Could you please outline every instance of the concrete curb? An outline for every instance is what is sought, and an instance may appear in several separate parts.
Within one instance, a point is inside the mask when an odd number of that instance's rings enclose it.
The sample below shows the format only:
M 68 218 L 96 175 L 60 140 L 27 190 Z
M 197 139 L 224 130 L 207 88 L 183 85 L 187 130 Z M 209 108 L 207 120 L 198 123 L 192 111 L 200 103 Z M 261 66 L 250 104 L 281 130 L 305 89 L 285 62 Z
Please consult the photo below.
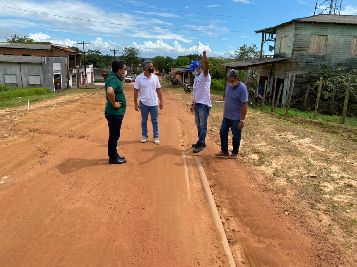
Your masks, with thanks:
M 217 229 L 220 235 L 222 244 L 230 265 L 231 267 L 235 267 L 236 266 L 232 252 L 230 247 L 228 241 L 222 222 L 211 191 L 210 188 L 207 177 L 205 173 L 204 169 L 200 160 L 197 156 L 195 159 L 199 171 L 201 183 L 203 187 L 206 198 L 208 200 L 211 212 L 211 214 L 215 223 Z

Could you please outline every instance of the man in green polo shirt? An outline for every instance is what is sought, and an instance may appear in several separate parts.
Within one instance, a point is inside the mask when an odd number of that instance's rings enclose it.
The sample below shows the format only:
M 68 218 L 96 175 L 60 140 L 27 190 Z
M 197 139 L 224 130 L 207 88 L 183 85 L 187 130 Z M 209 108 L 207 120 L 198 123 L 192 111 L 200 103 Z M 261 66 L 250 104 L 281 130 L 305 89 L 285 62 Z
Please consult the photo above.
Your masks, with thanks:
M 117 146 L 120 135 L 121 126 L 126 110 L 126 99 L 123 88 L 123 81 L 125 78 L 127 70 L 125 62 L 121 61 L 114 61 L 112 64 L 112 71 L 109 75 L 105 83 L 106 97 L 105 116 L 108 122 L 109 132 L 108 148 L 109 164 L 122 164 L 127 162 L 124 156 L 120 156 L 117 151 Z

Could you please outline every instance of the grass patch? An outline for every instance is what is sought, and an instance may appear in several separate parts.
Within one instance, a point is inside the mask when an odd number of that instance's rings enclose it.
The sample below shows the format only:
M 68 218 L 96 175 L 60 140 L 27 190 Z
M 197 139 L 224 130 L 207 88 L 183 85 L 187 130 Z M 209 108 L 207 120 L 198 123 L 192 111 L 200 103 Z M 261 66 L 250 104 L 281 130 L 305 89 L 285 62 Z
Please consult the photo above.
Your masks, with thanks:
M 63 90 L 56 92 L 51 91 L 46 88 L 10 88 L 4 85 L 0 85 L 0 108 L 6 108 L 22 106 L 27 104 L 28 100 L 33 103 L 66 95 L 75 94 L 87 93 L 91 89 L 69 89 Z M 99 88 L 95 88 L 96 90 Z
M 324 123 L 328 123 L 339 124 L 341 120 L 340 116 L 333 115 L 335 116 L 328 115 L 318 114 L 315 120 L 313 118 L 314 112 L 307 112 L 295 109 L 289 109 L 288 116 L 290 118 L 298 118 L 310 121 L 314 120 L 315 121 Z M 356 128 L 357 126 L 357 119 L 353 117 L 347 117 L 346 120 L 345 124 L 347 127 Z M 285 117 L 285 108 L 276 108 L 275 110 L 275 114 L 282 117 Z M 269 106 L 265 106 L 262 110 L 259 106 L 259 110 L 261 110 L 265 113 L 271 113 L 271 107 Z
M 295 109 L 289 109 L 288 118 L 295 118 L 304 120 L 307 122 L 320 122 L 326 125 L 331 124 L 339 124 L 341 120 L 341 116 L 333 116 L 329 115 L 317 114 L 316 120 L 313 120 L 313 112 L 308 112 L 302 111 Z M 224 89 L 224 80 L 217 80 L 213 79 L 211 85 L 211 94 L 213 97 L 217 97 L 217 95 L 220 99 L 223 95 Z M 357 128 L 357 118 L 351 117 L 347 117 L 344 125 L 350 128 Z M 250 108 L 261 111 L 267 114 L 271 114 L 271 106 L 265 106 L 262 111 L 260 106 L 250 106 Z M 275 114 L 281 117 L 285 117 L 285 108 L 275 108 Z M 177 90 L 178 88 L 173 87 L 170 83 L 166 82 L 168 83 L 164 83 L 167 88 L 171 89 L 175 89 L 175 92 L 184 93 L 183 90 Z
M 16 98 L 23 97 L 37 96 L 44 95 L 48 95 L 52 93 L 49 89 L 45 88 L 28 88 L 12 89 L 2 88 L 2 90 L 0 92 L 0 101 L 3 101 Z

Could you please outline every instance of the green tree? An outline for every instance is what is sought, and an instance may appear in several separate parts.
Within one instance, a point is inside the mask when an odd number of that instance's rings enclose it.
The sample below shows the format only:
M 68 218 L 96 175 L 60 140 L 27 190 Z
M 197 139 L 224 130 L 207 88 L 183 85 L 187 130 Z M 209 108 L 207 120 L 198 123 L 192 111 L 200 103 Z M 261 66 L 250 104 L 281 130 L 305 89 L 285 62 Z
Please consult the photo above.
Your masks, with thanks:
M 192 62 L 191 61 L 190 57 L 186 56 L 179 56 L 175 61 L 174 63 L 174 67 L 179 67 L 183 66 L 188 65 Z
M 129 66 L 133 73 L 137 73 L 138 67 L 141 62 L 140 56 L 140 52 L 137 48 L 133 47 L 125 47 L 124 50 L 123 54 L 120 57 L 120 59 L 124 60 L 126 62 L 127 66 Z
M 230 61 L 228 60 L 230 59 L 220 57 L 218 58 L 209 58 L 210 72 L 211 75 L 213 79 L 224 79 L 226 75 L 224 64 Z
M 25 35 L 26 36 L 22 36 L 15 34 L 13 35 L 9 38 L 7 38 L 7 42 L 12 43 L 34 43 L 35 41 L 31 38 L 30 37 Z
M 346 89 L 350 86 L 350 83 L 354 83 L 357 76 L 357 72 L 355 67 L 351 68 L 348 68 L 342 65 L 330 66 L 332 65 L 324 65 L 307 75 L 308 78 L 305 83 L 305 87 L 311 89 L 305 93 L 308 93 L 307 103 L 307 107 L 310 111 L 314 109 L 316 102 L 316 97 L 319 80 L 322 78 L 322 92 L 319 105 L 319 112 L 330 115 L 339 115 L 341 114 L 345 96 Z M 357 115 L 357 107 L 356 102 L 357 88 L 353 87 L 350 90 L 350 104 L 348 108 L 350 114 Z
M 75 52 L 80 52 L 80 49 L 77 47 L 74 46 L 70 47 L 70 49 L 77 51 Z
M 101 51 L 99 50 L 88 50 L 88 51 L 86 54 L 86 65 L 90 65 L 93 64 L 94 68 L 105 68 L 110 66 L 111 64 L 112 59 L 111 56 L 107 55 L 102 55 Z
M 152 59 L 154 65 L 159 71 L 160 72 L 164 71 L 167 73 L 169 73 L 171 71 L 171 67 L 172 67 L 174 63 L 174 59 L 170 57 L 157 56 Z
M 243 60 L 241 61 L 257 58 L 260 56 L 260 53 L 257 46 L 254 44 L 253 44 L 249 46 L 245 44 L 239 48 L 240 49 L 235 51 L 233 56 L 232 57 L 237 60 Z

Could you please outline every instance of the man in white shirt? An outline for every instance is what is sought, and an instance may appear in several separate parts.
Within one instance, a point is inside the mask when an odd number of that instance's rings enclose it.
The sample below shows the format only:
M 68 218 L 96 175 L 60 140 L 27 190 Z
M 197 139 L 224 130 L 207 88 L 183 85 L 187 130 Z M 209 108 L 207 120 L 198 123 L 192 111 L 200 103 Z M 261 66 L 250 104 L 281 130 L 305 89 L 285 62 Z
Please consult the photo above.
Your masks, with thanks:
M 198 153 L 202 151 L 206 146 L 206 142 L 208 119 L 210 110 L 212 106 L 211 101 L 210 92 L 211 80 L 211 76 L 209 73 L 209 64 L 207 56 L 206 51 L 203 51 L 203 55 L 202 59 L 203 67 L 199 61 L 193 61 L 190 66 L 190 70 L 193 74 L 195 76 L 193 88 L 193 102 L 190 110 L 195 112 L 195 121 L 197 126 L 198 132 L 198 142 L 192 145 L 193 149 L 193 153 Z
M 155 144 L 160 144 L 159 135 L 158 114 L 159 108 L 163 110 L 163 102 L 161 90 L 161 85 L 159 79 L 154 73 L 153 61 L 145 61 L 143 64 L 144 72 L 137 77 L 135 81 L 134 88 L 134 102 L 136 111 L 141 111 L 141 116 L 142 120 L 141 124 L 142 128 L 142 137 L 141 142 L 146 143 L 148 139 L 148 131 L 147 127 L 148 115 L 150 114 L 153 127 L 153 136 Z M 139 93 L 140 91 L 140 104 L 138 104 L 138 99 Z

